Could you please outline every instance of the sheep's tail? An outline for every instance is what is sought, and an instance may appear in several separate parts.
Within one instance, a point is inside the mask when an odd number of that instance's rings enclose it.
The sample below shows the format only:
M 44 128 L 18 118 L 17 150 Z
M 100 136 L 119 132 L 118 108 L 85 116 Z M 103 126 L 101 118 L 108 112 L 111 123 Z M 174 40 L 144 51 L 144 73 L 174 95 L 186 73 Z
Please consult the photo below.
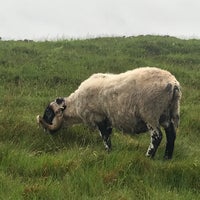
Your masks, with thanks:
M 172 98 L 171 103 L 171 107 L 170 111 L 171 115 L 171 120 L 173 121 L 175 128 L 178 128 L 180 119 L 180 104 L 181 94 L 182 96 L 181 90 L 179 85 L 174 85 L 173 90 Z

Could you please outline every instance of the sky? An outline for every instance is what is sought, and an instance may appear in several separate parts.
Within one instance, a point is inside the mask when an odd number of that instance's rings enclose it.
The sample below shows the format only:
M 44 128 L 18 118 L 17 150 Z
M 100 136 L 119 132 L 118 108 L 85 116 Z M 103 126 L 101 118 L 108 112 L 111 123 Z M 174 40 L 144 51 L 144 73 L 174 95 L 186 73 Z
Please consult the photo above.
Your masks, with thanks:
M 183 38 L 200 38 L 200 0 L 0 0 L 0 37 L 5 40 L 10 39 L 21 39 L 44 40 L 71 39 L 114 36 L 133 36 L 150 34 L 159 35 L 168 35 Z

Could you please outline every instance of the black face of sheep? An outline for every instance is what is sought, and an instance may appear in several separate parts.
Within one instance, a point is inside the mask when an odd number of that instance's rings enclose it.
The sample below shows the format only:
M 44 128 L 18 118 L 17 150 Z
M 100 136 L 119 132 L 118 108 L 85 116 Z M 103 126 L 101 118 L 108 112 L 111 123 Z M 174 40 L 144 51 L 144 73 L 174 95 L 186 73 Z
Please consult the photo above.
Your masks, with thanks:
M 54 111 L 52 107 L 52 103 L 56 103 L 58 105 L 63 107 L 60 108 L 62 111 L 65 110 L 66 106 L 64 102 L 64 98 L 57 98 L 56 100 L 48 105 L 44 112 L 43 118 L 47 123 L 51 125 L 53 120 L 55 116 L 55 115 Z
M 52 122 L 55 116 L 55 114 L 53 110 L 50 105 L 50 103 L 45 110 L 44 113 L 43 118 L 48 124 L 52 125 Z
M 57 99 L 49 104 L 48 105 L 45 110 L 43 116 L 44 117 L 37 116 L 37 121 L 40 126 L 41 124 L 45 131 L 47 131 L 52 134 L 53 133 L 55 133 L 61 127 L 63 120 L 63 112 L 66 108 L 65 102 L 64 98 L 57 98 Z

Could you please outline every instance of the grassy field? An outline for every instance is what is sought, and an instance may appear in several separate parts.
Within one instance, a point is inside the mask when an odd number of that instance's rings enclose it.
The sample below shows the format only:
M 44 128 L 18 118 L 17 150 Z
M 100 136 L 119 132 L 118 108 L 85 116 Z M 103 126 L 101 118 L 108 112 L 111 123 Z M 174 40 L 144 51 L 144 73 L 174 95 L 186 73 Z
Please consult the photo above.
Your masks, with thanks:
M 182 200 L 200 200 L 200 159 L 199 155 L 200 135 L 200 40 L 183 40 L 171 37 L 149 36 L 139 36 L 126 38 L 101 38 L 82 40 L 69 40 L 36 42 L 30 41 L 0 41 L 0 182 L 0 199 L 4 200 L 33 199 L 86 200 L 132 200 L 136 199 L 165 200 L 177 199 Z M 144 66 L 155 66 L 168 70 L 176 76 L 182 86 L 183 97 L 181 104 L 181 123 L 178 130 L 173 160 L 164 161 L 163 157 L 165 145 L 165 136 L 154 160 L 146 158 L 145 153 L 150 142 L 149 134 L 144 134 L 133 136 L 123 135 L 115 129 L 112 137 L 113 145 L 113 151 L 109 154 L 105 152 L 102 142 L 97 132 L 93 132 L 83 125 L 61 130 L 58 134 L 52 136 L 37 127 L 35 115 L 42 114 L 47 103 L 59 96 L 67 96 L 76 89 L 81 82 L 93 73 L 100 72 L 120 73 L 130 69 Z

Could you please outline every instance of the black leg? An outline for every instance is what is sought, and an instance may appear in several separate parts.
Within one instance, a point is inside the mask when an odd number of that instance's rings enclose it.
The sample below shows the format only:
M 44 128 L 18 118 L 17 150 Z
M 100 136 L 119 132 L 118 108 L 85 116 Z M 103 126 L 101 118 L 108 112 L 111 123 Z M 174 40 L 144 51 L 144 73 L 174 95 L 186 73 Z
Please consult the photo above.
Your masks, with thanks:
M 166 148 L 164 158 L 167 159 L 171 159 L 173 154 L 174 148 L 174 144 L 176 137 L 176 131 L 173 123 L 171 122 L 169 126 L 170 127 L 165 128 L 167 142 L 166 144 Z
M 162 133 L 160 129 L 158 128 L 155 129 L 151 128 L 149 130 L 151 134 L 151 141 L 149 147 L 147 151 L 146 156 L 149 157 L 153 158 L 154 157 L 158 147 L 159 146 L 162 139 Z
M 100 132 L 102 138 L 105 146 L 105 149 L 109 151 L 110 149 L 111 151 L 111 140 L 110 136 L 112 132 L 112 128 L 108 119 L 106 119 L 101 122 L 97 123 L 98 128 Z

